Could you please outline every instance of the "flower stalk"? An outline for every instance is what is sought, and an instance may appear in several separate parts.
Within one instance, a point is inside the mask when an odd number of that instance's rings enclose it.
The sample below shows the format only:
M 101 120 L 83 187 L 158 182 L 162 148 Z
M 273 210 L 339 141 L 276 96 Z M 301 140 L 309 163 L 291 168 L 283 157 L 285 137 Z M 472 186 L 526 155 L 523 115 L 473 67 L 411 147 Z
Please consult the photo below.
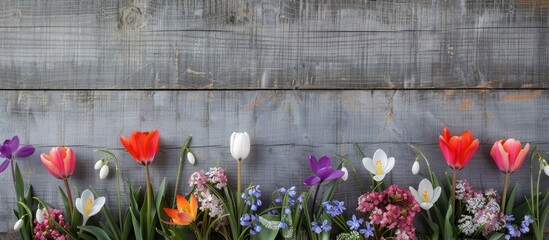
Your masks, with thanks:
M 73 204 L 72 195 L 68 180 L 67 178 L 63 178 L 67 192 L 68 201 L 69 205 L 70 212 L 72 215 L 74 207 Z

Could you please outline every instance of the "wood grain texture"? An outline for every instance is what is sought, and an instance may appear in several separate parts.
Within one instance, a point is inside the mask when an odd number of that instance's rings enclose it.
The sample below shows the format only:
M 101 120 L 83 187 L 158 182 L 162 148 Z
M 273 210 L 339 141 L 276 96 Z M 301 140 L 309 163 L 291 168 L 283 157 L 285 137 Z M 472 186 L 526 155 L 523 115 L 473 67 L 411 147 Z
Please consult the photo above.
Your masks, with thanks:
M 314 1 L 297 0 L 171 1 L 124 0 L 114 1 L 7 1 L 0 2 L 0 89 L 295 89 L 299 88 L 334 89 L 349 89 L 498 88 L 547 88 L 549 53 L 549 9 L 544 1 L 525 0 L 397 1 L 382 0 L 374 1 L 359 0 L 345 1 L 328 0 Z
M 184 183 L 192 172 L 218 165 L 227 169 L 230 182 L 235 183 L 236 162 L 231 158 L 228 147 L 229 137 L 232 131 L 246 131 L 250 133 L 253 145 L 251 155 L 243 164 L 243 183 L 261 184 L 265 202 L 270 201 L 270 192 L 279 187 L 295 185 L 301 190 L 305 190 L 301 180 L 311 173 L 306 159 L 309 154 L 332 156 L 335 162 L 339 161 L 335 154 L 347 155 L 357 167 L 359 181 L 350 180 L 337 190 L 336 197 L 345 201 L 349 209 L 355 209 L 361 190 L 370 188 L 370 181 L 353 146 L 356 142 L 370 156 L 379 147 L 396 158 L 397 164 L 387 178 L 402 187 L 416 186 L 423 177 L 410 174 L 415 155 L 408 145 L 412 144 L 422 148 L 439 174 L 449 170 L 438 149 L 437 138 L 443 127 L 448 127 L 456 134 L 469 128 L 481 142 L 481 147 L 469 165 L 461 171 L 459 177 L 468 179 L 475 187 L 502 189 L 503 176 L 489 157 L 489 151 L 494 141 L 501 138 L 514 137 L 537 146 L 543 151 L 549 150 L 546 129 L 549 95 L 546 91 L 485 90 L 467 91 L 403 90 L 370 91 L 195 91 L 191 92 L 163 91 L 0 91 L 0 136 L 7 138 L 18 133 L 22 142 L 35 145 L 38 149 L 32 157 L 16 160 L 22 167 L 25 179 L 33 184 L 37 195 L 56 206 L 62 206 L 56 190 L 63 182 L 50 176 L 39 160 L 39 155 L 54 146 L 65 145 L 74 149 L 77 156 L 77 168 L 69 181 L 81 190 L 92 186 L 108 198 L 108 203 L 114 208 L 116 192 L 113 170 L 107 180 L 99 180 L 97 171 L 92 170 L 95 161 L 102 157 L 95 149 L 110 149 L 120 158 L 121 170 L 125 185 L 131 180 L 137 185 L 144 185 L 144 171 L 122 148 L 118 138 L 120 134 L 127 135 L 132 131 L 158 128 L 161 134 L 160 150 L 151 167 L 152 179 L 156 186 L 166 176 L 172 190 L 176 175 L 180 143 L 192 133 L 191 148 L 197 159 L 196 166 L 186 164 L 182 173 Z M 14 220 L 9 211 L 16 205 L 9 172 L 3 172 L 0 179 L 0 233 L 11 229 Z M 511 177 L 512 182 L 519 181 L 519 194 L 527 192 L 528 168 L 525 166 Z M 189 191 L 189 187 L 182 183 L 180 191 Z M 544 180 L 543 189 L 549 185 Z

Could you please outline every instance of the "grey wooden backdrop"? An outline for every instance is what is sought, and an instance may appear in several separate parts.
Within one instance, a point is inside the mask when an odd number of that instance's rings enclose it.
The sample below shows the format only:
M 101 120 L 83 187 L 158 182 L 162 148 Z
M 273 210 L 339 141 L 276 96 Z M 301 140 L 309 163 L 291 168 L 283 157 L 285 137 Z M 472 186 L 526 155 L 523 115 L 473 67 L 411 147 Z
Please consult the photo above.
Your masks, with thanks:
M 160 151 L 152 166 L 152 180 L 158 184 L 166 176 L 173 188 L 180 145 L 187 135 L 193 134 L 191 148 L 197 159 L 197 166 L 184 165 L 183 181 L 194 171 L 218 165 L 225 167 L 234 184 L 236 162 L 229 155 L 228 140 L 232 131 L 247 131 L 252 135 L 252 153 L 243 166 L 244 182 L 261 184 L 266 197 L 277 187 L 296 185 L 303 191 L 302 179 L 309 174 L 307 155 L 346 155 L 356 164 L 360 182 L 349 181 L 338 190 L 337 197 L 346 201 L 350 210 L 354 208 L 361 189 L 369 187 L 369 181 L 353 146 L 356 142 L 369 156 L 379 147 L 396 158 L 397 165 L 388 178 L 401 186 L 416 186 L 421 179 L 410 172 L 415 155 L 409 148 L 410 143 L 422 147 L 439 173 L 449 170 L 438 149 L 437 138 L 443 127 L 448 127 L 456 134 L 469 128 L 482 143 L 471 164 L 459 173 L 477 187 L 501 189 L 502 177 L 489 156 L 490 145 L 499 138 L 515 137 L 549 152 L 547 117 L 549 110 L 549 2 L 542 0 L 476 0 L 442 1 L 416 0 L 405 1 L 327 0 L 186 0 L 173 1 L 59 0 L 54 1 L 2 0 L 0 6 L 0 137 L 7 138 L 17 134 L 23 142 L 35 145 L 38 151 L 29 158 L 20 160 L 26 180 L 33 184 L 37 195 L 54 204 L 61 205 L 56 189 L 62 182 L 50 176 L 39 161 L 39 154 L 59 145 L 71 146 L 77 154 L 77 170 L 69 180 L 81 190 L 91 185 L 108 196 L 109 204 L 115 203 L 114 177 L 101 181 L 92 166 L 101 156 L 95 149 L 108 149 L 120 157 L 123 180 L 143 184 L 143 171 L 122 148 L 117 137 L 135 130 L 159 129 L 161 134 Z M 9 171 L 0 175 L 0 232 L 9 232 L 15 220 L 10 210 L 16 205 Z M 527 164 L 510 178 L 521 183 L 521 193 L 526 193 L 529 174 Z M 181 191 L 189 190 L 184 183 Z

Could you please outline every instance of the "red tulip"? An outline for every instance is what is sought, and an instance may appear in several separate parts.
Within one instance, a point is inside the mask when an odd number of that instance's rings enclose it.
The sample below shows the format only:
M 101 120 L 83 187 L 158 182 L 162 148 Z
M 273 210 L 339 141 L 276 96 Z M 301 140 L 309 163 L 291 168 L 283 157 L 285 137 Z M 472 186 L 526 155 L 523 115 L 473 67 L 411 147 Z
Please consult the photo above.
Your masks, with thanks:
M 479 145 L 479 140 L 477 139 L 473 140 L 472 133 L 471 131 L 464 131 L 461 135 L 457 136 L 451 136 L 450 132 L 447 128 L 443 128 L 443 135 L 439 136 L 439 145 L 443 155 L 445 157 L 447 164 L 451 167 L 455 169 L 461 169 L 467 165 L 471 159 L 478 149 Z
M 493 146 L 490 153 L 494 161 L 500 170 L 505 173 L 512 173 L 519 169 L 523 163 L 529 150 L 530 146 L 528 142 L 522 150 L 521 142 L 512 138 L 508 138 L 510 139 L 496 141 Z
M 61 179 L 65 179 L 72 175 L 74 171 L 75 167 L 75 155 L 72 149 L 65 147 L 55 147 L 50 150 L 49 156 L 44 153 L 43 152 L 40 156 L 42 162 L 51 175 L 57 178 Z
M 123 145 L 126 149 L 138 163 L 138 164 L 148 166 L 153 160 L 155 155 L 158 150 L 158 143 L 160 136 L 158 130 L 154 130 L 151 132 L 140 132 L 138 131 L 132 132 L 129 138 L 125 138 L 122 136 L 120 136 L 120 140 Z

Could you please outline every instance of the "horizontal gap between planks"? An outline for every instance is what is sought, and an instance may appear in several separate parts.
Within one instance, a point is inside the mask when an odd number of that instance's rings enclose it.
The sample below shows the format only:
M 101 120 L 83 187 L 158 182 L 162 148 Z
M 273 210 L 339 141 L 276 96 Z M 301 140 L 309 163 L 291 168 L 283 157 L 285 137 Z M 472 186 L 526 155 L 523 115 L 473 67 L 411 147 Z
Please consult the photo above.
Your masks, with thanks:
M 181 91 L 192 92 L 215 91 L 219 92 L 228 91 L 423 91 L 443 91 L 450 90 L 465 91 L 469 90 L 474 91 L 521 91 L 544 90 L 549 90 L 548 87 L 515 88 L 491 88 L 469 87 L 458 87 L 454 88 L 268 88 L 270 89 L 262 88 L 243 88 L 197 89 L 175 88 L 157 88 L 159 89 L 147 88 L 142 89 L 134 88 L 100 88 L 88 89 L 84 88 L 80 89 L 79 88 L 57 89 L 4 89 L 0 88 L 0 91 L 26 91 L 30 92 L 49 91 L 55 92 L 72 91 L 141 91 L 160 92 Z

